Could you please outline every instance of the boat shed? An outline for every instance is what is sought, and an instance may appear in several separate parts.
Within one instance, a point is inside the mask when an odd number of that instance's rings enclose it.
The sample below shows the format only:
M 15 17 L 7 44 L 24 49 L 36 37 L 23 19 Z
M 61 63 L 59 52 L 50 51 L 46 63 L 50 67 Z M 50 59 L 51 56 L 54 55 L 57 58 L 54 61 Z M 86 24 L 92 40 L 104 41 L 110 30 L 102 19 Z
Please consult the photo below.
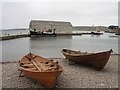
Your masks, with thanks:
M 29 29 L 32 30 L 43 32 L 48 32 L 49 31 L 57 33 L 61 33 L 66 34 L 72 33 L 73 27 L 71 23 L 70 22 L 58 21 L 51 21 L 37 20 L 31 20 L 30 24 L 29 25 Z

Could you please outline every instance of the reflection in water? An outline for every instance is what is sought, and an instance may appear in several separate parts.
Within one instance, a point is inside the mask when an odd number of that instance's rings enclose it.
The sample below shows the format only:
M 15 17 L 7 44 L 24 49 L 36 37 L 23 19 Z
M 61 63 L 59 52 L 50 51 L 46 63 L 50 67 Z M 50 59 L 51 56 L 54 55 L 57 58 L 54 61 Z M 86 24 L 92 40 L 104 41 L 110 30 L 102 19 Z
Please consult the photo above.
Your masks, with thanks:
M 41 55 L 45 57 L 49 57 L 54 58 L 52 57 L 56 58 L 60 58 L 63 57 L 62 53 L 61 52 L 62 48 L 71 48 L 72 36 L 64 36 L 50 37 L 43 37 L 37 36 L 34 36 L 30 37 L 30 51 Z
M 2 41 L 2 61 L 19 61 L 19 59 L 29 52 L 29 38 L 22 38 L 20 39 L 16 39 L 10 40 Z
M 62 58 L 64 57 L 61 52 L 61 51 L 63 48 L 67 48 L 77 50 L 92 52 L 96 52 L 101 51 L 108 50 L 112 48 L 114 52 L 118 53 L 118 38 L 112 38 L 108 36 L 111 34 L 108 34 L 104 33 L 103 35 L 99 36 L 94 35 L 94 36 L 89 35 L 75 36 L 63 36 L 49 37 L 45 37 L 35 36 L 24 38 L 10 40 L 2 41 L 2 60 L 5 61 L 17 61 L 22 57 L 29 52 L 32 52 L 40 55 L 45 57 L 52 58 Z
M 41 40 L 39 41 L 44 40 L 48 40 L 53 39 L 51 40 L 56 39 L 72 39 L 72 36 L 71 35 L 65 36 L 42 36 L 36 35 L 38 36 L 32 36 L 31 35 L 30 40 Z
M 101 35 L 95 35 L 91 34 L 91 37 L 100 38 Z
M 72 37 L 72 48 L 71 46 L 72 49 L 84 51 L 93 52 L 105 51 L 106 50 L 113 49 L 114 52 L 118 53 L 118 38 L 109 38 L 109 34 L 105 34 L 104 32 L 104 34 L 99 36 L 97 35 L 92 36 L 90 35 L 82 35 L 81 37 L 75 36 Z

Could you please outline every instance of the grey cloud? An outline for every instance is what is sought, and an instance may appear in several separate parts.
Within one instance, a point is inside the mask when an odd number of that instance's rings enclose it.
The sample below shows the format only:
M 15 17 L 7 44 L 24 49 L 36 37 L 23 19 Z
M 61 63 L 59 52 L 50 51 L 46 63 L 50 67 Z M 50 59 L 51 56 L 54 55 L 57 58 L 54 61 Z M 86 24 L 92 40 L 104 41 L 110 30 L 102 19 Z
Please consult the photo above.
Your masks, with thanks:
M 32 3 L 24 2 L 22 3 L 18 2 L 6 3 L 7 2 L 3 3 L 3 9 L 2 7 L 3 14 L 3 18 L 2 16 L 3 22 L 3 28 L 15 28 L 24 27 L 28 27 L 28 25 L 31 19 L 35 19 L 50 20 L 56 20 L 71 21 L 73 25 L 93 25 L 91 24 L 100 25 L 104 25 L 117 24 L 118 14 L 118 10 L 117 2 L 46 2 Z

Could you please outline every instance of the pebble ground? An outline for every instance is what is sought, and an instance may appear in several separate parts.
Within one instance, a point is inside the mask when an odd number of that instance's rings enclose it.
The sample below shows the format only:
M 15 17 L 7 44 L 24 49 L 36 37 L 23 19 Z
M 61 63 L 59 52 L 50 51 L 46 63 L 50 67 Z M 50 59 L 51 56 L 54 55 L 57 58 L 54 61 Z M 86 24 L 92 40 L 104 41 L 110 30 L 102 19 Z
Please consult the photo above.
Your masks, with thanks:
M 111 56 L 107 64 L 104 69 L 100 70 L 102 71 L 97 71 L 93 68 L 88 66 L 80 65 L 82 64 L 69 65 L 68 62 L 69 64 L 68 60 L 64 59 L 54 59 L 60 62 L 59 63 L 63 68 L 64 71 L 62 73 L 58 79 L 55 85 L 55 88 L 118 88 L 118 55 L 111 55 Z M 2 75 L 2 88 L 45 88 L 38 83 L 35 84 L 35 81 L 27 77 L 19 77 L 20 71 L 18 71 L 19 64 L 17 63 L 19 62 L 8 62 L 4 63 L 0 63 L 0 67 L 2 67 L 2 71 L 1 71 L 0 75 Z

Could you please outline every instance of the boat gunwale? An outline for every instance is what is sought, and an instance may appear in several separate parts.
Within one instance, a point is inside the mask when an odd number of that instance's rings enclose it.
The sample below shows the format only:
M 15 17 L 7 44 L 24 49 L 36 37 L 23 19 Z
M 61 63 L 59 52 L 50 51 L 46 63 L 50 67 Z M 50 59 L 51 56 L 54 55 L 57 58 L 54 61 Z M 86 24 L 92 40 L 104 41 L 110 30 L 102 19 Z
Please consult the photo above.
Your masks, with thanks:
M 43 57 L 32 53 L 31 52 L 27 54 L 28 55 L 23 56 L 21 60 L 19 61 L 20 65 L 19 69 L 17 69 L 21 71 L 20 76 L 22 72 L 23 72 L 25 76 L 32 78 L 34 80 L 38 81 L 39 83 L 47 88 L 52 88 L 54 87 L 56 82 L 58 78 L 61 74 L 63 71 L 62 65 L 61 67 L 58 63 L 58 62 L 59 61 L 55 62 L 54 61 Z M 42 65 L 42 64 L 39 64 L 40 69 L 39 67 L 38 69 L 38 65 L 37 63 L 41 62 L 39 63 L 43 63 L 42 62 L 46 64 L 49 64 L 45 62 L 48 61 L 46 62 L 51 62 L 49 67 L 51 68 L 46 69 L 42 69 L 44 68 Z M 29 65 L 30 64 L 32 63 L 34 65 L 32 68 L 31 65 Z M 24 65 L 26 64 L 29 64 L 28 65 L 28 66 L 27 68 L 27 65 L 26 66 L 21 66 Z M 53 65 L 51 67 L 51 64 L 55 64 L 54 65 L 54 68 Z M 40 58 L 35 58 L 38 57 Z
M 70 49 L 62 49 L 62 53 L 69 56 L 72 56 L 72 57 L 84 57 L 84 56 L 91 56 L 91 55 L 103 54 L 103 53 L 107 53 L 111 51 L 111 49 L 109 51 L 97 52 L 97 53 L 87 53 L 87 54 L 83 54 L 83 53 L 86 53 L 84 52 L 82 53 L 82 52 L 71 50 Z M 64 51 L 63 50 L 68 50 L 72 52 L 78 52 L 78 54 L 73 54 L 73 53 L 72 54 L 71 53 L 68 53 Z M 82 56 L 81 54 L 83 54 Z M 81 53 L 81 54 L 80 54 Z
M 40 73 L 40 71 L 36 69 L 36 71 L 29 69 L 25 69 L 25 68 L 21 66 L 20 68 L 23 72 L 23 70 L 26 71 L 36 73 L 34 72 L 39 73 Z M 52 72 L 57 72 L 57 70 L 53 70 L 55 71 L 41 71 L 41 73 Z M 58 72 L 62 72 L 63 70 L 61 66 L 60 67 L 58 71 Z
M 35 56 L 33 58 L 37 58 L 38 57 L 42 59 L 43 59 L 48 62 L 51 62 L 55 65 L 53 66 L 57 66 L 58 65 L 58 71 L 58 72 L 62 72 L 63 70 L 63 68 L 61 66 L 56 63 L 48 59 L 38 55 L 31 53 L 31 54 Z M 33 70 L 30 68 L 25 68 L 24 66 L 20 66 L 20 69 L 25 71 L 32 72 L 37 72 L 35 73 L 40 72 L 39 70 L 38 69 L 34 70 Z M 42 73 L 45 72 L 56 72 L 57 70 L 49 70 L 45 71 L 47 70 L 43 70 L 41 71 Z M 29 55 L 28 53 L 27 55 L 23 56 L 20 62 L 21 64 L 22 62 L 21 61 L 25 58 L 27 58 L 29 60 L 28 54 Z M 57 68 L 52 68 L 53 69 L 57 69 Z M 52 69 L 51 68 L 48 68 L 48 69 Z M 34 60 L 35 59 L 33 59 L 33 60 Z M 53 60 L 53 59 L 52 58 L 52 60 Z M 24 62 L 24 64 L 25 64 L 25 63 Z

